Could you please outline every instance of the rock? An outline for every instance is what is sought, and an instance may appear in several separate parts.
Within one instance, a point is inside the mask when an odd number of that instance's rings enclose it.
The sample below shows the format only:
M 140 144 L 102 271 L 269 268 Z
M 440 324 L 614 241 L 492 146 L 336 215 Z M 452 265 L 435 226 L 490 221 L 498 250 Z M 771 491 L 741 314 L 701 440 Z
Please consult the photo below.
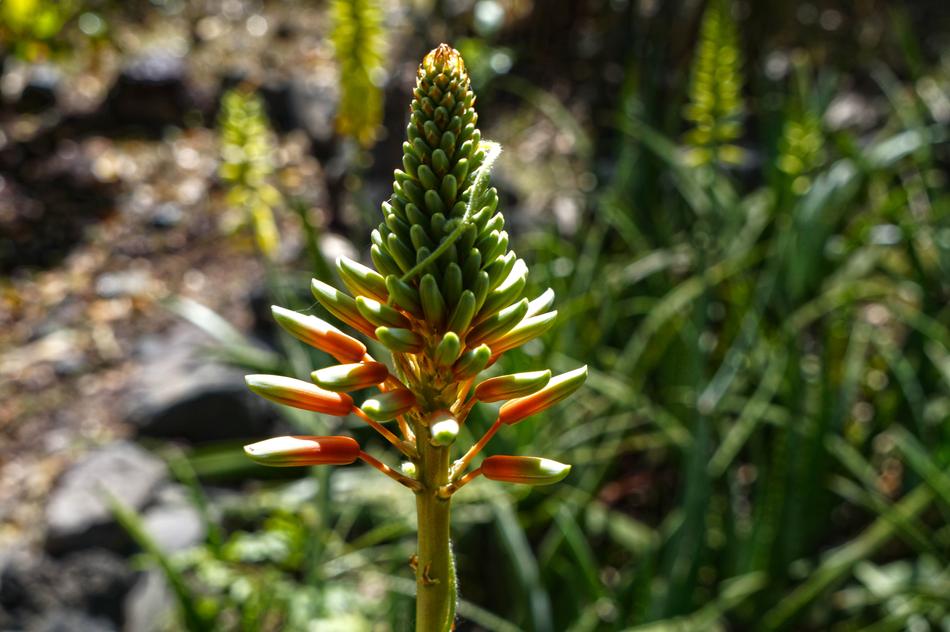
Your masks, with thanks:
M 90 617 L 81 611 L 62 609 L 47 613 L 27 626 L 26 632 L 116 632 L 118 628 L 106 620 L 99 618 Z
M 39 64 L 31 67 L 26 78 L 26 82 L 16 104 L 15 108 L 18 113 L 37 113 L 45 111 L 55 106 L 57 102 L 56 91 L 61 79 L 61 75 L 57 68 L 48 64 Z
M 147 133 L 158 134 L 167 125 L 181 125 L 189 111 L 202 109 L 202 105 L 188 81 L 185 62 L 180 56 L 164 51 L 157 51 L 140 56 L 125 66 L 110 90 L 99 113 L 99 118 L 111 121 L 113 126 L 137 128 Z
M 128 537 L 115 521 L 103 493 L 107 492 L 135 511 L 143 510 L 167 474 L 165 463 L 130 442 L 118 442 L 93 451 L 67 470 L 61 477 L 53 491 L 46 509 L 46 549 L 55 554 L 96 546 L 122 551 L 128 549 L 130 542 Z
M 133 584 L 136 574 L 119 555 L 102 549 L 90 549 L 56 559 L 40 554 L 20 553 L 9 558 L 0 572 L 0 611 L 7 613 L 8 619 L 0 619 L 5 630 L 11 627 L 42 630 L 115 630 L 123 617 L 123 601 Z M 61 627 L 71 621 L 74 615 L 82 615 L 72 627 Z
M 127 595 L 123 604 L 124 614 L 124 622 L 123 631 L 128 632 L 157 632 L 169 629 L 168 620 L 173 614 L 175 606 L 175 600 L 162 573 L 156 570 L 151 570 L 142 574 Z
M 303 130 L 318 145 L 324 145 L 333 141 L 335 132 L 334 125 L 338 94 L 338 89 L 329 76 L 322 80 L 300 77 L 295 77 L 290 79 L 274 79 L 267 82 L 259 88 L 259 92 L 266 105 L 268 116 L 277 132 L 285 133 L 297 129 Z M 225 82 L 225 86 L 236 84 L 240 81 L 240 77 L 232 77 Z
M 180 206 L 174 203 L 168 202 L 157 205 L 153 208 L 148 220 L 149 225 L 154 228 L 164 230 L 173 228 L 180 224 L 184 217 L 184 213 Z
M 105 299 L 140 296 L 146 293 L 152 280 L 150 273 L 143 269 L 129 269 L 124 271 L 103 273 L 97 277 L 95 287 L 98 296 Z
M 158 494 L 154 505 L 145 511 L 143 518 L 145 529 L 163 551 L 171 553 L 192 547 L 204 540 L 206 533 L 200 514 L 186 494 L 185 490 L 179 486 L 169 486 L 162 489 Z
M 166 334 L 146 340 L 140 351 L 141 368 L 130 385 L 126 416 L 142 436 L 183 439 L 198 442 L 266 436 L 272 427 L 274 415 L 265 402 L 248 391 L 243 378 L 245 372 L 215 363 L 202 348 L 208 339 L 189 325 L 181 324 Z

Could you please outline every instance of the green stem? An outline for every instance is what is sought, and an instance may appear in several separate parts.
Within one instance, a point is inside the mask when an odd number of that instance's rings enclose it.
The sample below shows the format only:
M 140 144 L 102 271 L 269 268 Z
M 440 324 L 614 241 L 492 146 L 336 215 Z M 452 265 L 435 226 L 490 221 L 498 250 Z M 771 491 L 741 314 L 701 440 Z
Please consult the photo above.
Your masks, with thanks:
M 418 552 L 416 573 L 417 587 L 416 632 L 449 632 L 452 628 L 457 600 L 455 570 L 450 541 L 450 499 L 439 497 L 439 488 L 448 483 L 449 461 L 449 448 L 432 446 L 428 440 L 429 428 L 425 428 L 419 442 L 420 456 L 419 470 L 422 487 L 416 494 L 418 525 Z

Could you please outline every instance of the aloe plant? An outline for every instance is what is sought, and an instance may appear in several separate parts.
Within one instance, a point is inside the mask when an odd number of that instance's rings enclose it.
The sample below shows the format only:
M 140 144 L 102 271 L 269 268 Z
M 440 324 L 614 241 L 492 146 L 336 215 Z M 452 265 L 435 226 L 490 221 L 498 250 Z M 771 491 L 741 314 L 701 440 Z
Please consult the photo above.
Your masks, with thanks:
M 341 364 L 312 372 L 312 382 L 274 375 L 248 375 L 247 383 L 254 392 L 282 404 L 335 416 L 358 415 L 391 444 L 406 461 L 398 469 L 382 463 L 349 437 L 278 437 L 246 446 L 247 456 L 264 465 L 279 466 L 368 463 L 415 494 L 418 523 L 418 550 L 414 560 L 417 588 L 416 629 L 428 632 L 452 629 L 458 592 L 450 543 L 451 496 L 479 475 L 497 481 L 534 485 L 557 483 L 567 475 L 571 466 L 539 457 L 495 455 L 485 458 L 477 468 L 469 467 L 496 433 L 558 403 L 581 386 L 587 376 L 586 366 L 554 377 L 546 370 L 499 376 L 479 381 L 479 375 L 504 353 L 544 333 L 554 323 L 553 291 L 549 289 L 532 300 L 523 296 L 529 267 L 510 250 L 496 190 L 489 186 L 489 172 L 501 148 L 480 138 L 469 77 L 460 54 L 444 43 L 426 55 L 418 71 L 401 170 L 396 170 L 392 197 L 382 205 L 383 221 L 372 233 L 371 257 L 376 269 L 343 257 L 336 264 L 348 293 L 314 279 L 311 290 L 321 305 L 341 322 L 390 350 L 392 363 L 384 364 L 371 357 L 362 341 L 315 317 L 274 306 L 274 318 L 288 333 L 336 358 Z M 472 408 L 479 402 L 503 402 L 493 423 L 475 444 L 454 459 L 455 441 Z M 357 406 L 349 393 L 370 388 L 379 389 Z

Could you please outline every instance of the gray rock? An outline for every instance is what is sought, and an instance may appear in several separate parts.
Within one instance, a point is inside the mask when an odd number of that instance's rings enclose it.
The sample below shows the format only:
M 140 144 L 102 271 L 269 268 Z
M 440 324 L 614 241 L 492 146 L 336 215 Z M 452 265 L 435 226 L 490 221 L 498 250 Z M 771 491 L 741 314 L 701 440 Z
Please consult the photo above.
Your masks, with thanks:
M 116 626 L 107 620 L 95 617 L 91 617 L 81 611 L 66 609 L 59 609 L 44 614 L 27 625 L 26 632 L 116 632 Z
M 61 477 L 52 493 L 46 509 L 46 549 L 54 554 L 96 546 L 114 550 L 126 550 L 129 545 L 129 538 L 116 523 L 107 501 L 107 495 L 111 495 L 133 510 L 140 511 L 147 505 L 154 492 L 168 474 L 164 462 L 130 442 L 118 442 L 93 451 L 68 469 Z
M 248 391 L 244 381 L 244 372 L 215 363 L 205 349 L 208 340 L 188 325 L 182 324 L 161 337 L 150 338 L 141 349 L 141 367 L 130 388 L 127 403 L 127 418 L 142 436 L 183 439 L 196 442 L 258 437 L 267 435 L 272 428 L 273 414 L 264 402 Z
M 160 491 L 154 505 L 145 511 L 143 518 L 145 529 L 161 549 L 168 553 L 172 553 L 192 547 L 204 540 L 206 533 L 204 524 L 198 511 L 180 486 L 168 486 Z
M 175 604 L 175 600 L 162 573 L 156 570 L 144 572 L 125 598 L 123 606 L 124 612 L 123 632 L 156 632 L 169 629 L 168 622 L 173 615 Z
M 6 613 L 6 617 L 0 616 L 1 629 L 76 630 L 113 630 L 123 617 L 122 603 L 133 583 L 136 574 L 119 555 L 102 549 L 90 549 L 56 559 L 40 554 L 21 552 L 8 558 L 0 571 L 0 613 Z M 84 619 L 78 620 L 74 627 L 61 627 L 76 613 L 82 614 Z

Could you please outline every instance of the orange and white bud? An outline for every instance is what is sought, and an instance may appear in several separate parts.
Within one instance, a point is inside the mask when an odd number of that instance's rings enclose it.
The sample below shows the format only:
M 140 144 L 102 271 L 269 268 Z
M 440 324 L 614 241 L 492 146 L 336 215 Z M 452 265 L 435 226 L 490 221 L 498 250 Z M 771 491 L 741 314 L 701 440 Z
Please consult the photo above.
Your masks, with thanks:
M 366 353 L 366 347 L 362 342 L 344 333 L 335 327 L 315 316 L 302 314 L 298 312 L 277 306 L 272 306 L 272 313 L 277 323 L 290 334 L 304 342 L 331 355 L 341 362 L 356 362 L 362 359 Z
M 478 400 L 484 402 L 495 402 L 529 395 L 544 387 L 549 381 L 551 377 L 551 370 L 526 372 L 495 377 L 484 381 L 475 388 L 475 395 Z
M 509 401 L 500 408 L 498 420 L 502 423 L 511 425 L 548 408 L 566 398 L 583 384 L 587 376 L 587 370 L 586 366 L 563 374 L 551 379 L 544 388 L 530 395 Z
M 283 436 L 265 440 L 245 446 L 244 449 L 249 458 L 262 465 L 277 467 L 325 465 L 343 465 L 353 463 L 360 455 L 360 446 L 354 439 L 344 436 Z
M 416 399 L 412 392 L 403 388 L 397 388 L 366 399 L 360 407 L 367 416 L 376 421 L 382 422 L 391 420 L 413 408 L 416 404 Z
M 385 381 L 389 374 L 388 369 L 384 364 L 376 362 L 362 362 L 364 363 L 345 364 L 329 367 L 312 372 L 311 377 L 314 383 L 325 389 L 336 392 L 343 392 L 367 388 Z
M 289 377 L 263 374 L 265 375 L 247 375 L 245 380 L 250 390 L 265 398 L 280 404 L 330 415 L 343 416 L 349 414 L 353 406 L 353 400 L 344 393 L 337 393 L 325 390 L 311 383 Z
M 481 463 L 481 471 L 484 476 L 489 479 L 502 482 L 532 485 L 546 485 L 559 482 L 567 476 L 571 469 L 571 465 L 561 463 L 547 458 L 497 455 L 488 457 Z

